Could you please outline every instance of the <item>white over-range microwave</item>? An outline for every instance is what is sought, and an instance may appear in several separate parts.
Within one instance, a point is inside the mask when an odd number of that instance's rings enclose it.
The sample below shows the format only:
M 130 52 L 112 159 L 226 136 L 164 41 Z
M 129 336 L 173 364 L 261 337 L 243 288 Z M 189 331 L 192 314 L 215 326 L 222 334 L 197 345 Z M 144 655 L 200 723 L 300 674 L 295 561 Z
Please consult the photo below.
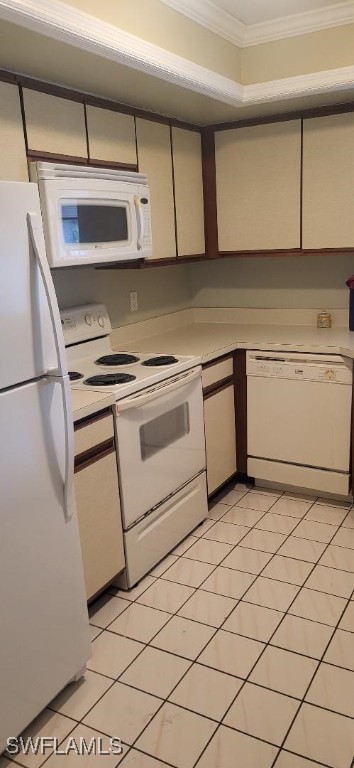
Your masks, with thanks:
M 48 260 L 51 267 L 66 267 L 78 265 L 100 264 L 145 258 L 152 255 L 151 219 L 150 212 L 150 194 L 146 175 L 110 169 L 40 162 L 30 163 L 30 181 L 38 182 Z

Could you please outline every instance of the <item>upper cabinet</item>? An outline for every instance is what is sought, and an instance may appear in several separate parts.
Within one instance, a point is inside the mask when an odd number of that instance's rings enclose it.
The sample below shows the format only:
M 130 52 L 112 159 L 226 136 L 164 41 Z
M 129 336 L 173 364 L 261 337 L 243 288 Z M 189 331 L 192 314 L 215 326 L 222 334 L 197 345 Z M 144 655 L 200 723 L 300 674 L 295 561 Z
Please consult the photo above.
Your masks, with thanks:
M 309 119 L 304 120 L 303 137 L 303 248 L 315 249 L 322 248 L 341 248 L 354 247 L 354 227 L 353 204 L 354 176 L 354 113 L 349 113 Z
M 218 222 L 219 251 L 239 251 L 293 249 L 300 247 L 301 130 L 301 120 L 292 121 L 260 125 L 236 129 L 218 131 L 215 136 L 216 158 L 217 212 Z
M 23 92 L 28 148 L 28 152 L 49 153 L 57 155 L 64 155 L 72 159 L 82 159 L 87 160 L 87 147 L 84 105 L 80 102 L 72 101 L 25 88 Z
M 139 171 L 147 175 L 150 188 L 153 253 L 152 259 L 176 258 L 175 220 L 174 205 L 172 160 L 171 153 L 170 129 L 168 125 L 137 118 L 136 123 Z
M 28 181 L 28 173 L 20 103 L 18 86 L 3 82 L 0 82 L 0 180 L 24 181 Z
M 174 174 L 174 185 L 176 216 L 177 255 L 181 256 L 202 254 L 205 252 L 203 187 L 202 170 L 201 137 L 199 132 L 173 127 L 172 132 L 172 143 Z
M 135 120 L 133 116 L 105 109 L 87 105 L 87 124 L 90 160 L 104 162 L 108 164 L 113 163 L 132 165 L 136 167 L 137 163 L 136 141 L 135 134 Z

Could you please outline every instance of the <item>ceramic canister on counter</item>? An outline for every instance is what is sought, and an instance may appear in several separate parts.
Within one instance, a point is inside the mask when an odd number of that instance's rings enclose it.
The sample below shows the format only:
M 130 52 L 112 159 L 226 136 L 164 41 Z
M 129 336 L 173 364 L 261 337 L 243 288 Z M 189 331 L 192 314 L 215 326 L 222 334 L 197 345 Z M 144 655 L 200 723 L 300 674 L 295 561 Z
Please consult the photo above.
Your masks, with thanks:
M 331 326 L 331 315 L 329 312 L 323 311 L 317 315 L 317 327 L 320 328 L 330 328 Z

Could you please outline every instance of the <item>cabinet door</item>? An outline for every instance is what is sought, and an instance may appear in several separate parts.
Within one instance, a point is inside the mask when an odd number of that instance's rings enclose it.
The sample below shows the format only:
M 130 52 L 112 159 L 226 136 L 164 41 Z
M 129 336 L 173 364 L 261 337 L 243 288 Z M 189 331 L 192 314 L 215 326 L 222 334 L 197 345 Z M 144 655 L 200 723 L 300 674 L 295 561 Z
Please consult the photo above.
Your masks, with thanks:
M 87 112 L 87 122 L 90 159 L 100 161 L 123 164 L 136 165 L 137 159 L 135 133 L 135 121 L 133 116 L 88 105 L 86 108 Z
M 207 467 L 207 474 L 208 496 L 212 493 L 236 472 L 236 439 L 234 397 L 234 389 L 232 383 L 230 385 L 204 399 L 204 409 Z
M 348 113 L 304 120 L 303 140 L 303 248 L 339 248 L 354 247 L 353 191 L 354 187 L 354 113 Z
M 84 108 L 83 104 L 32 90 L 24 89 L 23 94 L 28 146 L 29 152 L 50 153 L 56 155 L 65 155 L 69 158 L 87 159 L 87 147 Z
M 141 119 L 136 119 L 139 172 L 147 174 L 151 195 L 151 219 L 152 225 L 153 259 L 176 258 L 176 247 L 172 164 L 170 126 Z
M 0 180 L 23 181 L 28 181 L 28 173 L 23 129 L 18 86 L 2 82 L 0 84 Z
M 89 600 L 122 570 L 125 564 L 123 546 L 123 538 L 115 451 L 102 457 L 98 455 L 96 460 L 92 463 L 87 462 L 82 468 L 78 467 L 75 473 L 75 493 L 87 599 Z
M 236 251 L 290 249 L 300 247 L 300 187 L 301 165 L 301 120 L 219 131 L 215 133 L 216 159 L 217 206 L 219 243 L 219 251 Z
M 201 254 L 205 253 L 204 224 L 204 213 L 201 146 L 201 137 L 198 132 L 172 127 L 172 139 L 174 174 L 174 184 L 176 215 L 177 239 L 177 252 L 178 256 Z

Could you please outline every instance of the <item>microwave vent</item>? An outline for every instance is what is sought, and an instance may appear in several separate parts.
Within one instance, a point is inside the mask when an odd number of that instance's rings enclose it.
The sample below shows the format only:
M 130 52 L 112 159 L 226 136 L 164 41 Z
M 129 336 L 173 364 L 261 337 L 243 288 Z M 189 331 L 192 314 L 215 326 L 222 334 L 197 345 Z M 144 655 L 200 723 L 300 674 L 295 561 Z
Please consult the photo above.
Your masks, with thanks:
M 31 181 L 38 182 L 41 180 L 58 179 L 65 179 L 69 178 L 76 179 L 99 179 L 117 182 L 133 183 L 141 185 L 148 185 L 147 175 L 134 172 L 106 168 L 102 168 L 80 165 L 73 165 L 58 163 L 30 162 L 30 175 Z

